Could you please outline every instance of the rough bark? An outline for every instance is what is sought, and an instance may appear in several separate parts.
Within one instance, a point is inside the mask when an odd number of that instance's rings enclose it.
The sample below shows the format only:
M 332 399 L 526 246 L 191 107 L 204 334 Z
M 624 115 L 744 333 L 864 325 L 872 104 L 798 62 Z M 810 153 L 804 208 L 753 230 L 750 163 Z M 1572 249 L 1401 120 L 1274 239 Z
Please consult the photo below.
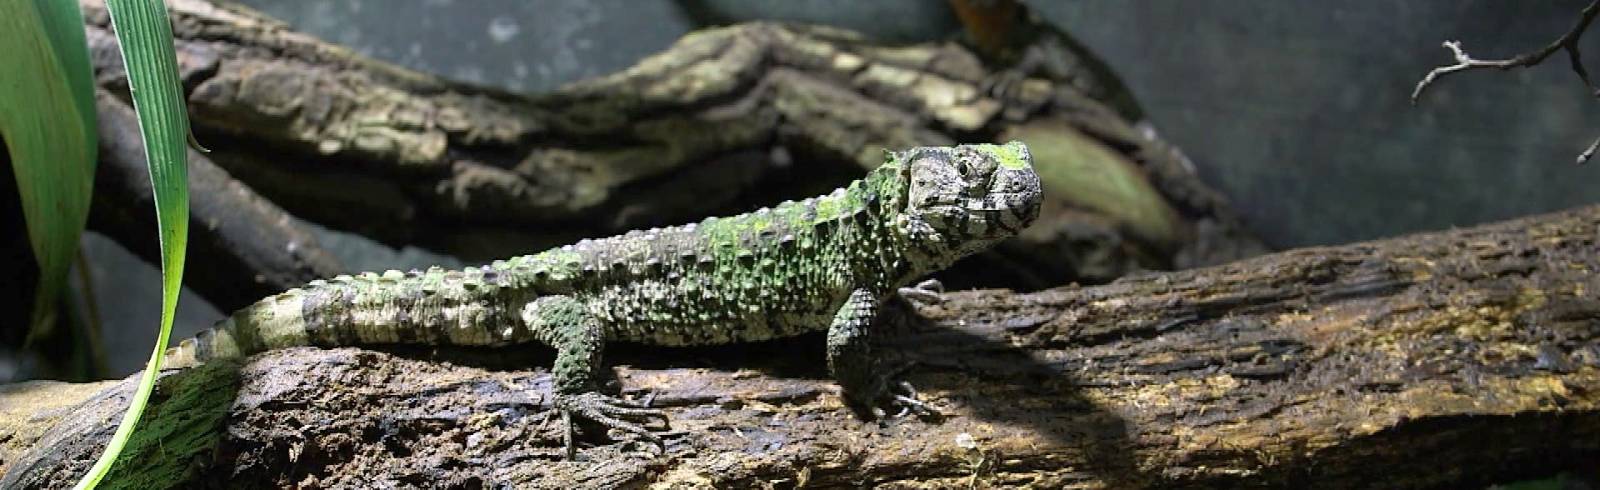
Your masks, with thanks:
M 1052 200 L 1045 221 L 971 270 L 999 271 L 1010 280 L 972 282 L 1039 288 L 1075 280 L 1106 281 L 1130 270 L 1210 264 L 1260 252 L 1261 246 L 1239 228 L 1219 196 L 1199 181 L 1179 152 L 1069 84 L 1038 78 L 1020 80 L 999 96 L 981 89 L 995 76 L 970 52 L 955 43 L 883 46 L 835 29 L 757 23 L 692 33 L 668 50 L 614 75 L 575 83 L 549 94 L 522 96 L 461 84 L 359 57 L 241 7 L 188 0 L 171 2 L 181 68 L 198 132 L 218 165 L 297 216 L 395 244 L 414 244 L 477 261 L 645 227 L 683 223 L 825 192 L 881 162 L 884 148 L 1019 138 L 1031 143 Z M 103 4 L 84 1 L 99 82 L 120 94 L 126 87 Z
M 354 349 L 291 349 L 168 376 L 148 427 L 113 482 L 179 482 L 234 486 L 510 485 L 539 488 L 646 486 L 665 488 L 810 486 L 1120 488 L 1154 485 L 1224 487 L 1260 485 L 1411 488 L 1475 484 L 1592 465 L 1600 455 L 1600 244 L 1600 206 L 1487 226 L 1338 247 L 1298 250 L 1205 269 L 1130 277 L 1108 285 L 1018 294 L 1002 290 L 965 291 L 888 323 L 881 350 L 916 365 L 908 377 L 945 416 L 942 420 L 897 420 L 882 426 L 853 419 L 822 371 L 820 338 L 712 349 L 680 350 L 622 346 L 611 351 L 622 394 L 653 393 L 677 430 L 662 458 L 587 432 L 581 461 L 560 461 L 560 440 L 545 397 L 549 383 L 544 349 L 516 349 L 486 366 L 523 366 L 501 371 Z M 0 465 L 10 482 L 61 487 L 86 466 L 114 420 L 128 386 L 35 383 L 0 390 Z

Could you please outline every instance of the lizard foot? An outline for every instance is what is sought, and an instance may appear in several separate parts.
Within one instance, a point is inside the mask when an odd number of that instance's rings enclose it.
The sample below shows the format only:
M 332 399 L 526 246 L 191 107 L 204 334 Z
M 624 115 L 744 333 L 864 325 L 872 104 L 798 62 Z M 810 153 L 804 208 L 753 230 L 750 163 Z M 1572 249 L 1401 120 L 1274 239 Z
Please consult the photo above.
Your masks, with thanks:
M 649 442 L 664 453 L 666 448 L 662 438 L 643 425 L 653 419 L 660 421 L 663 426 L 668 425 L 667 417 L 661 410 L 648 407 L 644 404 L 593 392 L 572 394 L 559 394 L 555 397 L 554 404 L 561 414 L 564 426 L 564 442 L 567 459 L 574 460 L 576 456 L 574 441 L 574 417 L 590 420 L 611 429 L 622 431 Z
M 910 368 L 909 364 L 896 369 L 880 378 L 877 390 L 869 396 L 855 399 L 860 403 L 853 406 L 861 416 L 881 421 L 900 418 L 910 415 L 915 415 L 920 419 L 937 420 L 943 415 L 930 405 L 919 400 L 918 393 L 908 381 L 898 380 L 898 374 Z
M 919 400 L 917 392 L 909 382 L 900 381 L 891 384 L 881 397 L 879 402 L 872 410 L 875 417 L 880 420 L 892 418 L 898 419 L 910 414 L 914 414 L 920 418 L 937 419 L 942 415 L 931 406 Z M 891 416 L 882 408 L 886 407 L 896 410 L 896 413 Z
M 898 294 L 904 299 L 918 306 L 927 306 L 939 304 L 943 301 L 942 295 L 945 291 L 942 283 L 936 279 L 930 279 L 920 282 L 912 287 L 903 287 L 898 289 Z

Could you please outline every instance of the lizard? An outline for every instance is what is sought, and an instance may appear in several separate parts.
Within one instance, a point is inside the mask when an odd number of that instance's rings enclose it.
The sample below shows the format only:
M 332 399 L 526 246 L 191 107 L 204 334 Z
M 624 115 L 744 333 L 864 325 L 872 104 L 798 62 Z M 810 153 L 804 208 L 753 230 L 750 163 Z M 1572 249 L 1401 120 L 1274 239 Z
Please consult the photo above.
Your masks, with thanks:
M 753 342 L 825 330 L 827 365 L 850 407 L 881 418 L 886 408 L 927 411 L 909 384 L 893 382 L 880 372 L 866 335 L 878 311 L 895 295 L 926 301 L 943 288 L 931 280 L 906 288 L 913 281 L 1017 233 L 1038 217 L 1042 192 L 1025 144 L 1013 142 L 886 151 L 885 162 L 862 178 L 827 195 L 783 203 L 744 214 L 673 227 L 639 230 L 458 270 L 437 268 L 339 276 L 280 293 L 238 310 L 206 330 L 168 350 L 169 365 L 178 368 L 292 346 L 334 346 L 403 343 L 428 345 L 501 346 L 537 342 L 555 348 L 553 403 L 564 423 L 566 457 L 574 459 L 574 419 L 586 419 L 665 447 L 650 427 L 652 421 L 667 422 L 661 410 L 600 392 L 597 381 L 605 342 L 620 341 L 671 347 Z

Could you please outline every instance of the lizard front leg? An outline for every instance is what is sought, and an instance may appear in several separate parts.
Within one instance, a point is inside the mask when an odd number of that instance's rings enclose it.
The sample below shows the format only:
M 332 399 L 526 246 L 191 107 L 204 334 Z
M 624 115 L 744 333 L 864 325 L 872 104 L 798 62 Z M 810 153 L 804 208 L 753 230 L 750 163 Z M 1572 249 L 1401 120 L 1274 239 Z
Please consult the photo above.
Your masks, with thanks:
M 529 302 L 522 312 L 523 321 L 538 340 L 558 350 L 552 371 L 557 389 L 553 404 L 562 414 L 566 456 L 569 460 L 575 457 L 573 417 L 588 419 L 610 428 L 621 430 L 647 440 L 664 449 L 662 439 L 641 424 L 657 418 L 665 424 L 665 415 L 658 409 L 647 408 L 636 403 L 597 392 L 597 373 L 602 363 L 602 352 L 605 338 L 601 323 L 589 313 L 582 302 L 570 296 L 545 296 Z
M 830 326 L 827 337 L 827 353 L 830 372 L 843 389 L 846 401 L 854 408 L 877 418 L 884 418 L 883 407 L 899 408 L 901 412 L 912 411 L 922 415 L 936 415 L 935 411 L 915 398 L 916 394 L 909 384 L 904 382 L 891 382 L 889 375 L 880 371 L 880 366 L 871 349 L 870 328 L 878 312 L 877 299 L 867 289 L 855 289 L 837 312 Z

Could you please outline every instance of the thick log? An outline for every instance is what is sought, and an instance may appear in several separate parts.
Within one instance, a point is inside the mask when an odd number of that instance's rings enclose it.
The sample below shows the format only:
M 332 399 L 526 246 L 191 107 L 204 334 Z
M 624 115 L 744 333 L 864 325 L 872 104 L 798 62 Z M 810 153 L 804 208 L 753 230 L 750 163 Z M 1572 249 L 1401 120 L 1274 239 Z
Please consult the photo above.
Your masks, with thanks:
M 817 336 L 749 346 L 687 350 L 622 346 L 609 351 L 624 395 L 653 394 L 676 428 L 662 457 L 587 430 L 580 461 L 561 461 L 560 439 L 546 395 L 549 384 L 547 350 L 532 347 L 497 354 L 469 353 L 478 368 L 357 349 L 290 349 L 168 376 L 145 434 L 112 481 L 251 486 L 390 486 L 644 487 L 1002 487 L 1072 488 L 1297 486 L 1410 488 L 1470 485 L 1593 465 L 1600 452 L 1600 251 L 1600 206 L 1485 226 L 1339 247 L 1298 250 L 1210 268 L 1125 278 L 1109 285 L 1018 294 L 1002 290 L 963 291 L 885 324 L 885 358 L 916 363 L 908 377 L 945 416 L 939 420 L 898 419 L 879 426 L 853 418 L 822 369 L 823 348 Z M 8 483 L 60 488 L 85 467 L 114 422 L 125 384 L 98 392 L 83 385 L 29 384 L 0 391 L 0 464 Z
M 220 308 L 232 310 L 309 281 L 347 272 L 337 259 L 322 247 L 314 235 L 297 219 L 236 180 L 202 154 L 191 150 L 188 156 L 190 199 L 190 237 L 187 256 L 190 263 L 184 282 Z M 100 142 L 95 194 L 88 227 L 109 236 L 151 264 L 161 264 L 153 195 L 140 132 L 133 108 L 101 89 L 97 95 Z
M 200 153 L 191 151 L 188 157 L 190 200 L 190 234 L 186 286 L 199 292 L 220 308 L 231 310 L 311 280 L 347 272 L 300 221 L 233 178 Z M 153 265 L 161 262 L 151 183 L 138 124 L 131 106 L 100 89 L 95 100 L 99 127 L 99 145 L 89 229 L 108 236 Z M 17 205 L 15 184 L 4 156 L 0 158 L 0 206 L 0 229 L 15 230 L 0 241 L 0 262 L 13 277 L 0 283 L 0 310 L 6 312 L 0 320 L 0 344 L 21 347 L 33 306 L 33 290 L 37 281 L 37 270 Z M 104 360 L 79 358 L 83 350 L 72 342 L 93 342 L 80 332 L 60 331 L 36 340 L 37 370 L 46 375 L 95 376 L 93 365 Z
M 171 2 L 180 63 L 195 126 L 216 164 L 297 216 L 399 245 L 417 245 L 475 260 L 515 255 L 593 237 L 741 212 L 830 190 L 882 162 L 884 149 L 1018 138 L 1030 143 L 1052 200 L 1041 223 L 969 272 L 966 282 L 1040 288 L 1076 280 L 1106 281 L 1130 270 L 1207 265 L 1259 253 L 1263 247 L 1239 227 L 1219 195 L 1200 182 L 1180 152 L 1081 91 L 1072 80 L 1022 79 L 1001 94 L 983 90 L 995 74 L 967 49 L 952 42 L 889 47 L 837 29 L 757 23 L 702 31 L 620 73 L 578 82 L 548 94 L 523 96 L 457 83 L 368 59 L 292 30 L 276 21 L 238 5 L 182 0 Z M 102 3 L 83 1 L 100 86 L 125 93 L 123 71 Z

